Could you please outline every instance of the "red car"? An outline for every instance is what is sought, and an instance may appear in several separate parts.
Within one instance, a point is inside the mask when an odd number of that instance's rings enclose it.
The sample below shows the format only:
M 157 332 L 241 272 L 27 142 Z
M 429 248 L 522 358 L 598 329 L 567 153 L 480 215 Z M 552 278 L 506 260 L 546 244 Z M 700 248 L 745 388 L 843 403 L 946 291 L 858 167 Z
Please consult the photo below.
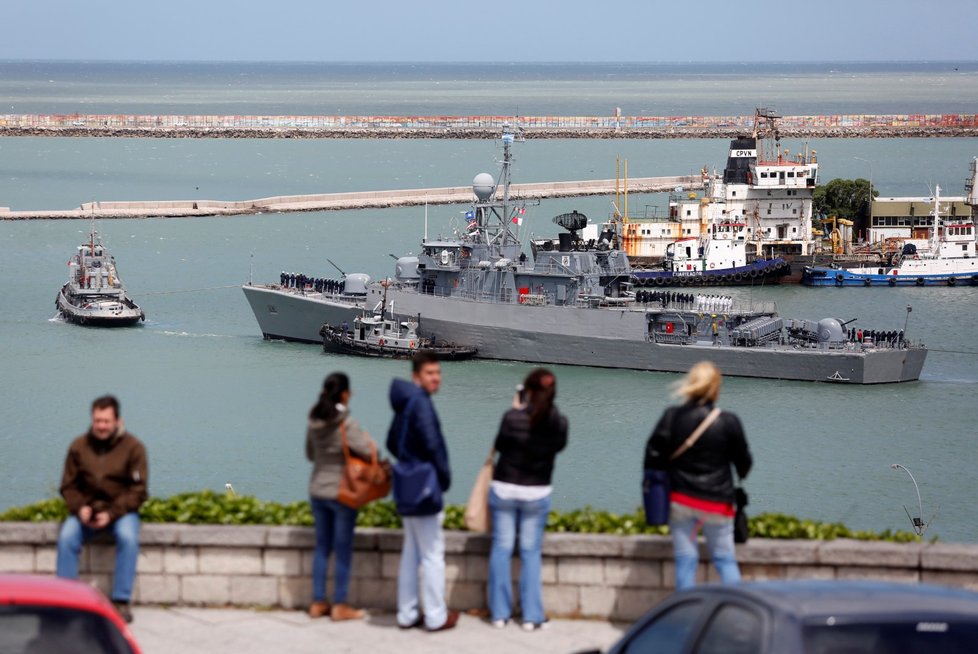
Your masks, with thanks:
M 82 654 L 142 654 L 130 630 L 111 604 L 100 591 L 84 583 L 51 577 L 26 575 L 0 575 L 0 652 L 16 654 Z

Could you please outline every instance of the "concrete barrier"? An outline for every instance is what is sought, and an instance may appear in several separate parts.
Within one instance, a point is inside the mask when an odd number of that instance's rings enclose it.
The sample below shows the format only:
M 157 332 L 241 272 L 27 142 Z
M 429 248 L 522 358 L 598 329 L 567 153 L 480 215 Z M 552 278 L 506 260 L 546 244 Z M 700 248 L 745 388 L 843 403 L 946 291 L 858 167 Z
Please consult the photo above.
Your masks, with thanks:
M 420 189 L 365 191 L 269 197 L 242 201 L 194 200 L 143 201 L 102 201 L 83 203 L 78 209 L 58 210 L 0 211 L 0 220 L 178 217 L 199 216 L 219 216 L 352 209 L 467 203 L 474 200 L 471 186 Z M 597 195 L 609 195 L 615 192 L 616 180 L 586 180 L 578 181 L 512 184 L 511 197 L 516 200 Z M 670 191 L 679 186 L 691 189 L 703 188 L 701 176 L 667 176 L 628 179 L 629 193 Z
M 143 524 L 134 601 L 145 604 L 268 606 L 300 609 L 310 602 L 313 535 L 312 528 L 251 526 L 200 526 Z M 674 567 L 670 539 L 656 536 L 614 536 L 547 533 L 543 546 L 543 587 L 546 610 L 554 616 L 633 620 L 673 591 Z M 867 542 L 843 539 L 832 541 L 753 540 L 736 548 L 744 579 L 875 579 L 910 583 L 929 582 L 978 590 L 978 549 L 977 545 Z M 395 607 L 401 531 L 380 529 L 357 530 L 349 602 L 364 607 L 387 610 Z M 459 610 L 484 610 L 490 538 L 486 535 L 446 531 L 446 574 L 448 603 Z M 1 523 L 0 528 L 0 572 L 55 573 L 57 523 Z M 112 545 L 94 543 L 83 550 L 81 577 L 109 591 L 114 558 Z M 715 571 L 708 565 L 705 547 L 701 547 L 700 581 L 716 581 Z M 514 560 L 514 579 L 520 565 Z

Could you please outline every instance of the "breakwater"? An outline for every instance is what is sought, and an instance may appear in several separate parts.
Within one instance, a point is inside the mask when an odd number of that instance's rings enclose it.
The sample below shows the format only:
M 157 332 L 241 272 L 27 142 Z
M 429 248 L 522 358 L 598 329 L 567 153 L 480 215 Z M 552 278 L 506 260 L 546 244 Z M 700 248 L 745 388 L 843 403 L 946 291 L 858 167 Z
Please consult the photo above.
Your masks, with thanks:
M 312 527 L 143 524 L 140 536 L 141 543 L 134 601 L 140 604 L 271 606 L 302 609 L 311 601 Z M 543 539 L 542 581 L 544 602 L 549 615 L 632 621 L 674 591 L 674 565 L 671 539 L 663 536 L 625 536 L 549 533 Z M 868 542 L 845 539 L 818 541 L 754 539 L 737 547 L 737 557 L 745 580 L 804 579 L 871 579 L 909 583 L 934 583 L 971 589 L 978 589 L 978 549 L 975 545 Z M 350 596 L 351 603 L 371 609 L 391 610 L 395 607 L 402 534 L 399 530 L 368 528 L 356 530 Z M 445 535 L 447 602 L 452 609 L 485 611 L 490 536 L 449 530 Z M 54 574 L 58 523 L 6 523 L 0 534 L 0 572 Z M 84 548 L 81 563 L 82 578 L 109 592 L 114 561 L 112 546 L 104 540 Z M 708 564 L 706 548 L 701 545 L 700 581 L 717 581 L 715 570 Z
M 277 213 L 374 208 L 465 203 L 473 200 L 471 186 L 282 196 L 240 201 L 198 200 L 152 201 L 116 201 L 84 203 L 77 209 L 12 211 L 5 207 L 0 207 L 0 220 L 145 218 L 154 217 L 228 216 L 264 213 Z M 515 184 L 511 185 L 511 197 L 516 200 L 523 200 L 596 195 L 609 195 L 615 192 L 616 180 L 587 180 L 579 181 Z M 634 193 L 671 191 L 677 187 L 692 189 L 703 188 L 701 176 L 667 176 L 661 177 L 629 178 L 628 191 Z
M 206 138 L 421 138 L 494 139 L 504 125 L 519 126 L 527 138 L 731 138 L 749 131 L 754 123 L 752 116 L 325 116 L 180 115 L 29 114 L 0 114 L 0 136 L 15 136 Z M 978 117 L 974 114 L 862 114 L 854 115 L 785 116 L 778 121 L 781 136 L 792 138 L 866 138 L 978 136 Z

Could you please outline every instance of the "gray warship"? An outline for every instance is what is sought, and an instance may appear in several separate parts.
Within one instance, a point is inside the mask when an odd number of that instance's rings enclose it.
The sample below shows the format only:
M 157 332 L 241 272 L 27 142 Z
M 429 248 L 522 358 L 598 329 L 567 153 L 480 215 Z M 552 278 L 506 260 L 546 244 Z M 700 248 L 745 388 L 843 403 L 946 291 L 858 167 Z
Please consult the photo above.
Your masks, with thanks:
M 93 225 L 88 242 L 78 246 L 76 252 L 68 263 L 68 280 L 59 291 L 55 304 L 61 316 L 67 321 L 88 326 L 131 326 L 145 320 L 144 311 L 128 297 L 120 279 L 114 258 L 106 251 Z
M 477 358 L 683 373 L 700 360 L 712 360 L 728 375 L 764 378 L 862 384 L 904 382 L 918 379 L 928 352 L 923 345 L 909 340 L 903 332 L 859 329 L 880 337 L 856 340 L 851 322 L 832 317 L 817 321 L 780 318 L 773 303 L 739 303 L 727 298 L 679 293 L 650 293 L 634 288 L 628 257 L 618 248 L 616 230 L 609 227 L 587 241 L 580 234 L 587 221 L 581 213 L 563 214 L 553 220 L 564 229 L 551 249 L 538 249 L 530 262 L 514 229 L 525 213 L 525 203 L 510 197 L 510 175 L 515 131 L 507 129 L 502 135 L 503 157 L 498 178 L 483 172 L 472 181 L 475 198 L 464 229 L 459 229 L 449 238 L 423 239 L 420 255 L 398 258 L 392 279 L 374 282 L 365 275 L 347 275 L 340 287 L 327 292 L 291 285 L 247 285 L 242 287 L 265 337 L 322 344 L 320 330 L 324 323 L 339 324 L 389 300 L 401 315 L 417 316 L 420 335 L 477 349 Z

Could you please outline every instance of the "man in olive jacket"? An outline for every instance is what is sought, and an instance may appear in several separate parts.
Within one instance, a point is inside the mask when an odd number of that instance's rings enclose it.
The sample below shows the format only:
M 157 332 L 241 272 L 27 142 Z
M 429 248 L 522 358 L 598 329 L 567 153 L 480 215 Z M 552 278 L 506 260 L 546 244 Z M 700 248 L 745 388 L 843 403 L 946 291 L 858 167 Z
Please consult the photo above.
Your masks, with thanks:
M 58 539 L 57 576 L 74 579 L 78 577 L 78 561 L 83 544 L 101 531 L 112 530 L 116 543 L 116 559 L 111 599 L 126 622 L 133 620 L 129 609 L 139 549 L 139 508 L 147 497 L 148 470 L 146 452 L 142 443 L 125 429 L 119 416 L 119 402 L 112 396 L 102 396 L 92 403 L 92 423 L 90 429 L 71 443 L 67 454 L 60 490 L 70 514 L 62 526 Z

